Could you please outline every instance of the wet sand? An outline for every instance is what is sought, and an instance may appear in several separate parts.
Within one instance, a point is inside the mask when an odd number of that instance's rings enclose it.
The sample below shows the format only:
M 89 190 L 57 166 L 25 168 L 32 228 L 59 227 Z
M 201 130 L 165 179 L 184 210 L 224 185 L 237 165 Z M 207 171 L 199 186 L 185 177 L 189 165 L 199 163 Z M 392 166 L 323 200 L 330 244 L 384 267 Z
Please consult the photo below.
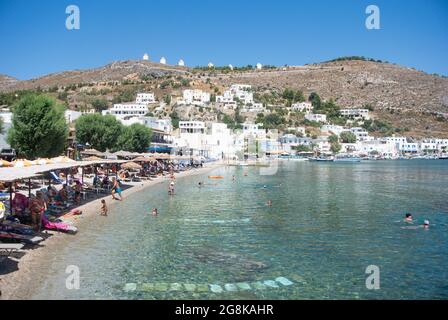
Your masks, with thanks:
M 107 223 L 107 217 L 100 216 L 101 199 L 105 199 L 110 210 L 118 200 L 113 200 L 110 194 L 89 202 L 77 208 L 83 211 L 82 215 L 64 218 L 64 221 L 68 221 L 78 228 L 78 233 L 74 235 L 48 231 L 49 237 L 39 245 L 31 247 L 13 256 L 18 259 L 6 259 L 0 268 L 0 289 L 1 293 L 0 300 L 17 299 L 31 299 L 35 293 L 39 290 L 42 280 L 46 277 L 49 267 L 53 261 L 57 261 L 59 252 L 70 242 L 75 241 L 82 236 L 83 227 L 87 224 L 97 224 L 99 225 Z M 126 201 L 126 197 L 133 193 L 142 191 L 155 186 L 160 185 L 169 181 L 169 176 L 164 176 L 151 181 L 145 181 L 129 184 L 133 186 L 123 191 L 123 201 Z M 214 163 L 201 168 L 187 171 L 176 174 L 176 179 L 205 173 L 222 165 L 223 164 Z

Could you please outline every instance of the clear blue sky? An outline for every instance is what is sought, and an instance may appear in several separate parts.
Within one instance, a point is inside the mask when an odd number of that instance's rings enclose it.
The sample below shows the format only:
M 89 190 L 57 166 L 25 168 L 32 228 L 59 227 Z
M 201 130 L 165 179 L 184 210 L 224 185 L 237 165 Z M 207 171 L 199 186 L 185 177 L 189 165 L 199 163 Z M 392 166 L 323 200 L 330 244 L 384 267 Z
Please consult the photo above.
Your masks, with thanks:
M 188 66 L 205 65 L 210 61 L 217 65 L 243 65 L 260 63 L 278 65 L 297 65 L 328 60 L 339 56 L 360 55 L 385 60 L 431 73 L 448 74 L 448 0 L 302 0 L 259 0 L 255 1 L 225 0 L 145 0 L 110 1 L 94 0 L 0 0 L 0 72 L 22 79 L 27 79 L 53 72 L 102 66 L 115 60 L 140 59 L 146 51 L 152 60 L 158 61 L 164 55 L 170 64 L 175 64 L 182 57 Z M 378 5 L 381 11 L 381 30 L 366 30 L 365 25 L 365 8 L 370 4 Z M 64 9 L 71 4 L 79 6 L 81 14 L 81 30 L 68 31 L 65 27 L 66 14 Z

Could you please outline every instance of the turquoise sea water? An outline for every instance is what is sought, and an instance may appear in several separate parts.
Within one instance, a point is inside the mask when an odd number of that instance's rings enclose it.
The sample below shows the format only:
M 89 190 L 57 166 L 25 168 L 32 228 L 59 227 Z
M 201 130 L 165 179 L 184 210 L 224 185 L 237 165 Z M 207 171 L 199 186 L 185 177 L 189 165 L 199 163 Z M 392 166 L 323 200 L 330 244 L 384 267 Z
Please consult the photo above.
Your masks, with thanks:
M 428 160 L 406 161 L 368 161 L 360 163 L 341 163 L 281 162 L 277 174 L 269 176 L 261 175 L 256 167 L 228 167 L 216 169 L 209 173 L 177 180 L 176 195 L 170 198 L 167 194 L 168 183 L 133 194 L 112 208 L 108 218 L 99 217 L 73 237 L 73 241 L 58 254 L 50 268 L 50 275 L 44 282 L 34 298 L 179 299 L 404 299 L 448 298 L 448 161 Z M 80 290 L 66 290 L 65 285 L 66 265 L 76 265 L 81 270 Z M 380 290 L 368 290 L 365 285 L 367 265 L 377 265 L 380 269 Z M 431 222 L 430 230 L 402 228 L 409 225 L 401 221 L 405 212 L 412 212 L 418 226 L 427 218 Z M 152 207 L 158 207 L 160 215 L 156 217 L 149 215 Z M 209 180 L 208 174 L 225 176 L 223 180 Z M 199 180 L 210 184 L 201 188 L 197 187 Z M 270 199 L 274 202 L 272 208 L 265 205 Z M 277 281 L 280 276 L 290 281 Z

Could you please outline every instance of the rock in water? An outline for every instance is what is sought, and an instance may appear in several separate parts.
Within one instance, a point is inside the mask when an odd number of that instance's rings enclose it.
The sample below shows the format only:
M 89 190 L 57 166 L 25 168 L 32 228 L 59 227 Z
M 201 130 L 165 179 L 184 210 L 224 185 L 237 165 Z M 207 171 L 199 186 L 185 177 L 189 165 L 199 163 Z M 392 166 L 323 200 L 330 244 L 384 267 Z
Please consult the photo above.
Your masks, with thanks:
M 263 282 L 266 286 L 273 288 L 279 288 L 279 287 L 275 281 L 271 280 L 267 280 Z
M 225 284 L 225 290 L 233 292 L 233 291 L 237 291 L 239 289 L 233 284 Z
M 293 284 L 293 282 L 292 282 L 286 278 L 284 277 L 278 277 L 274 280 L 285 286 L 289 286 Z
M 194 284 L 184 284 L 185 289 L 190 292 L 197 290 L 196 289 L 196 285 Z
M 215 293 L 222 293 L 224 291 L 220 285 L 212 284 L 208 285 L 210 286 L 210 290 Z
M 251 286 L 256 290 L 261 290 L 266 289 L 266 285 L 261 282 L 262 281 L 259 281 L 251 283 Z
M 172 291 L 178 291 L 182 290 L 182 284 L 178 283 L 172 283 L 169 290 Z
M 128 292 L 135 291 L 137 287 L 137 284 L 135 283 L 129 283 L 125 284 L 123 291 L 124 290 L 126 292 Z
M 236 284 L 239 289 L 244 290 L 251 290 L 251 288 L 249 284 L 245 282 L 241 282 Z

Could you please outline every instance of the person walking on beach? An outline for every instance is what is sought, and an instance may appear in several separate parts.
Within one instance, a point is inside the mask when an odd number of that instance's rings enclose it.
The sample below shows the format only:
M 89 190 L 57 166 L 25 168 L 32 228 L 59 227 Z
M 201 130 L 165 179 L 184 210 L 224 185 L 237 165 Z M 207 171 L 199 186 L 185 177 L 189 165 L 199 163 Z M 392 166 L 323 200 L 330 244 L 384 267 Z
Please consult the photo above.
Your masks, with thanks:
M 122 201 L 123 199 L 121 193 L 122 191 L 119 184 L 118 180 L 114 177 L 112 179 L 113 184 L 111 193 L 114 200 L 119 200 Z M 116 198 L 115 195 L 116 194 L 120 195 L 119 196 L 119 199 Z
M 103 216 L 107 216 L 108 214 L 108 210 L 105 199 L 102 199 L 101 202 L 102 206 L 101 207 L 101 214 L 99 215 Z

